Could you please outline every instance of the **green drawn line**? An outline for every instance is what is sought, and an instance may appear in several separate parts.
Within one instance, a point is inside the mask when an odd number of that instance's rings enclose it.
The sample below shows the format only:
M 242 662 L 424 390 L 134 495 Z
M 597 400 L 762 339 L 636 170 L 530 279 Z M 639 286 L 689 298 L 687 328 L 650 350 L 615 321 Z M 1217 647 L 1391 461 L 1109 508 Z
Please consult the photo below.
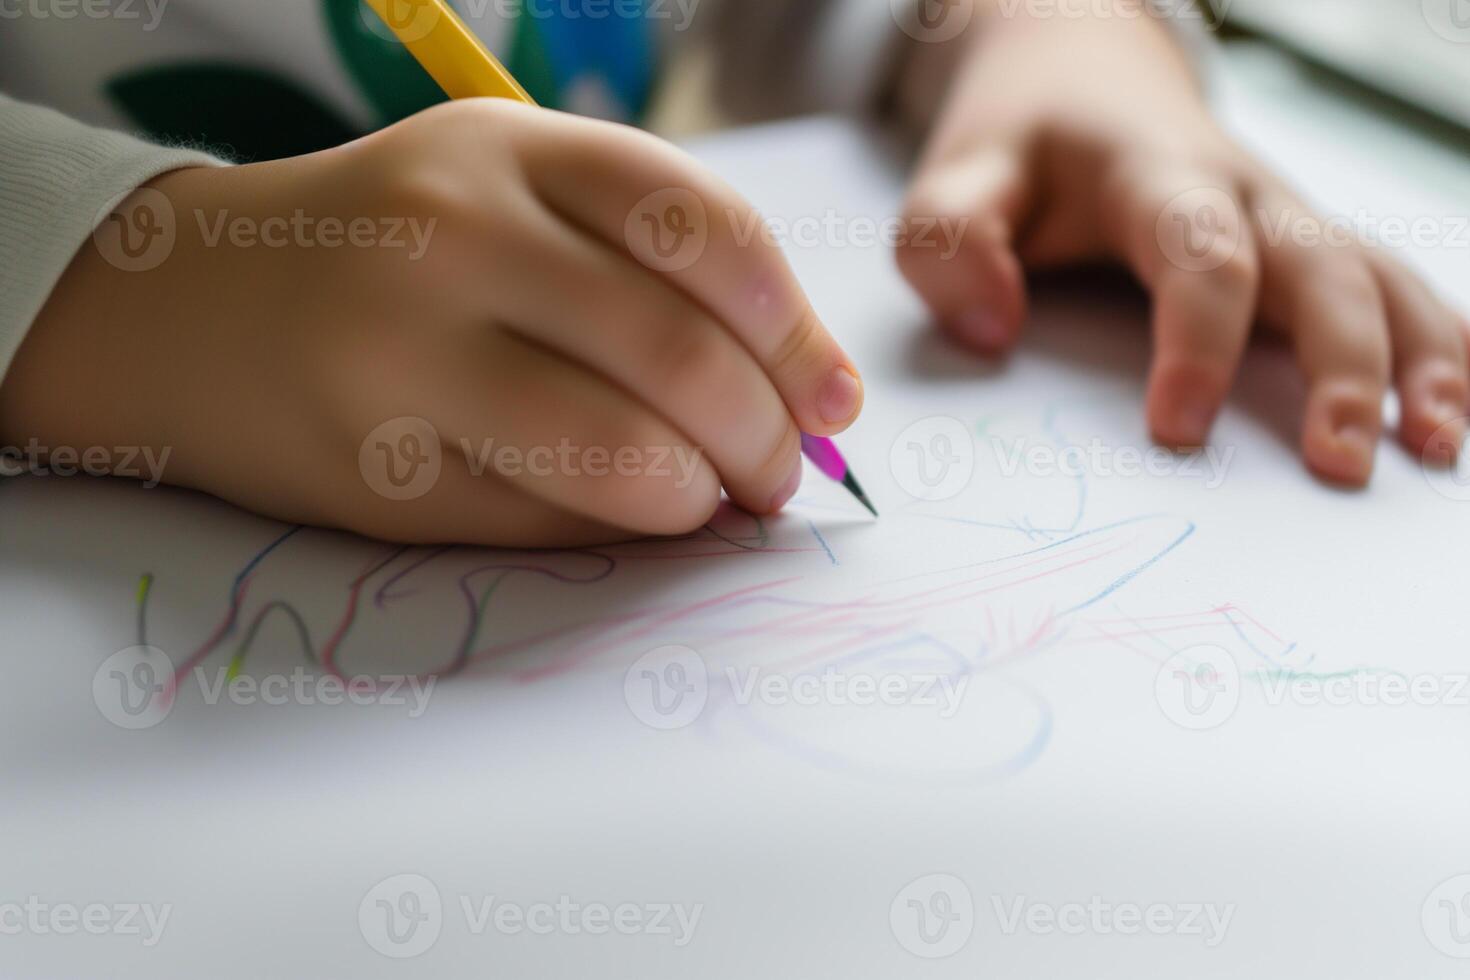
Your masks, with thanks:
M 147 602 L 154 579 L 153 573 L 147 572 L 142 575 L 139 581 L 136 597 L 137 611 L 136 640 L 138 646 L 147 646 L 147 637 L 146 618 Z
M 1397 677 L 1408 680 L 1409 675 L 1396 671 L 1378 668 L 1359 668 L 1330 672 L 1299 671 L 1278 668 L 1269 670 L 1258 670 L 1249 675 L 1251 679 L 1260 682 L 1282 680 L 1301 680 L 1328 681 L 1364 675 L 1376 675 Z

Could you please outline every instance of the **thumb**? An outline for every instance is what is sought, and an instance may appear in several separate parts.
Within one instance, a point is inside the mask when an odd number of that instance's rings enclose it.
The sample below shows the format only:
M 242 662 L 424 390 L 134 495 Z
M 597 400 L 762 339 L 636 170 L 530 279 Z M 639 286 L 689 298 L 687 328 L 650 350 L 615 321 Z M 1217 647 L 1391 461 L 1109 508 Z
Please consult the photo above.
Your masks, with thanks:
M 989 355 L 1003 354 L 1016 342 L 1026 316 L 1027 301 L 1023 268 L 1014 248 L 1015 236 L 1029 206 L 1030 185 L 1020 150 L 1000 145 L 979 148 L 925 168 L 916 179 L 905 206 L 906 237 L 897 250 L 899 270 L 929 306 L 939 323 L 960 343 Z

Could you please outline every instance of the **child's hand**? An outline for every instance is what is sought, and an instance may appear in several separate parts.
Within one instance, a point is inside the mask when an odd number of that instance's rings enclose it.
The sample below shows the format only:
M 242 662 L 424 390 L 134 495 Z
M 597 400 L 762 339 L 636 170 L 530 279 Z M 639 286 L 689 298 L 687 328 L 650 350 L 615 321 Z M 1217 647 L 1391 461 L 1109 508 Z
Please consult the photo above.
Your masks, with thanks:
M 949 56 L 960 66 L 942 103 L 933 76 L 946 53 L 936 45 L 916 44 L 905 98 L 913 115 L 943 105 L 909 199 L 913 216 L 971 218 L 966 248 L 954 262 L 922 248 L 900 254 L 903 271 L 955 336 L 982 351 L 1000 354 L 1015 342 L 1027 309 L 1022 264 L 1044 266 L 1108 258 L 1126 263 L 1153 294 L 1155 350 L 1147 401 L 1147 418 L 1157 440 L 1178 447 L 1202 445 L 1233 381 L 1252 327 L 1258 320 L 1291 339 L 1310 388 L 1301 444 L 1308 465 L 1326 479 L 1356 485 L 1368 481 L 1381 428 L 1381 403 L 1389 382 L 1396 384 L 1403 403 L 1401 438 L 1410 450 L 1438 463 L 1453 462 L 1463 435 L 1462 418 L 1470 407 L 1465 322 L 1384 251 L 1347 243 L 1311 244 L 1273 233 L 1304 220 L 1323 226 L 1292 192 L 1222 134 L 1208 116 L 1183 57 L 1162 26 L 1145 17 L 1099 19 L 1000 17 L 997 11 L 979 27 L 978 39 L 956 42 Z
M 142 235 L 171 207 L 176 240 L 153 269 L 125 272 L 104 238 L 83 247 L 37 322 L 0 393 L 1 436 L 11 444 L 168 448 L 165 477 L 282 519 L 341 527 L 398 541 L 555 545 L 690 531 L 710 517 L 723 485 L 736 503 L 761 514 L 781 507 L 800 475 L 799 430 L 831 435 L 849 426 L 862 402 L 857 373 L 821 324 L 777 250 L 737 243 L 732 229 L 748 227 L 749 206 L 680 151 L 635 130 L 506 103 L 476 100 L 441 106 L 341 149 L 269 164 L 168 173 L 120 205 L 112 221 Z M 356 226 L 360 244 L 342 240 Z

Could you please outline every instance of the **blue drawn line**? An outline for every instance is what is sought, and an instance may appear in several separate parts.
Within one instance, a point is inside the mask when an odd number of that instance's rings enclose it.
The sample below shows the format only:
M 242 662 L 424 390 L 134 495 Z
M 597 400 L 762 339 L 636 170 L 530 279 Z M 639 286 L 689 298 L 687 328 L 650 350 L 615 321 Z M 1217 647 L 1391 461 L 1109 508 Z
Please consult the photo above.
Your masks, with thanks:
M 834 566 L 840 564 L 832 550 L 821 533 L 817 528 L 814 522 L 809 520 L 807 523 L 814 536 L 820 544 Z
M 1224 618 L 1237 637 L 1257 656 L 1263 660 L 1274 665 L 1281 666 L 1283 661 L 1294 653 L 1298 644 L 1294 641 L 1284 648 L 1278 656 L 1273 656 L 1267 653 L 1248 637 L 1241 625 L 1232 617 L 1226 614 Z M 1316 659 L 1315 653 L 1307 659 L 1303 666 L 1310 666 Z
M 265 558 L 288 539 L 303 529 L 305 525 L 296 525 L 291 527 L 254 556 L 240 571 L 236 576 L 233 584 L 237 586 L 246 579 Z
M 220 635 L 220 639 L 233 634 L 237 626 L 240 609 L 239 598 L 243 584 L 264 559 L 291 537 L 303 529 L 305 525 L 296 525 L 291 527 L 255 555 L 237 574 L 232 583 L 230 594 L 232 603 L 227 624 Z
M 1091 606 L 1109 596 L 1126 585 L 1139 575 L 1159 562 L 1195 533 L 1197 526 L 1192 522 L 1188 522 L 1185 530 L 1162 550 L 1142 564 L 1127 572 L 1109 585 L 1102 592 L 1090 599 L 1063 611 L 1058 615 L 1067 615 Z M 1099 533 L 1139 521 L 1157 519 L 1150 517 L 1121 522 L 1115 525 L 1077 536 L 1073 541 L 1088 537 L 1095 533 Z

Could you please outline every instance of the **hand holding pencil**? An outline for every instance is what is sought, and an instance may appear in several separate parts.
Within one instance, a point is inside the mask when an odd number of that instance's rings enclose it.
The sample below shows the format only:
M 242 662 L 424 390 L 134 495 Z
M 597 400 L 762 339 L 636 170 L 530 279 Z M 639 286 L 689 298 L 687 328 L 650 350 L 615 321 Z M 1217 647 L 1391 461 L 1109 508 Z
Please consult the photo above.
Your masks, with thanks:
M 497 97 L 533 105 L 535 101 L 463 22 L 445 0 L 421 0 L 407 6 L 405 15 L 400 15 L 395 0 L 364 0 L 396 35 L 450 98 Z M 878 513 L 831 439 L 804 433 L 801 440 L 802 451 L 823 474 L 840 483 L 875 517 Z
M 800 481 L 802 432 L 826 438 L 848 427 L 860 409 L 862 389 L 851 363 L 820 323 L 778 249 L 737 241 L 732 229 L 758 221 L 746 202 L 686 154 L 640 131 L 493 98 L 449 102 L 332 150 L 264 163 L 174 170 L 149 182 L 120 203 L 66 270 L 11 367 L 0 413 L 12 436 L 53 445 L 127 445 L 169 452 L 164 480 L 205 491 L 279 520 L 342 528 L 393 541 L 557 547 L 690 532 L 707 522 L 725 493 L 740 507 L 767 514 L 787 502 Z M 689 194 L 713 217 L 699 261 L 663 271 L 635 260 L 640 215 L 663 219 L 648 203 L 673 187 Z M 175 231 L 158 255 L 121 252 L 116 229 L 154 227 L 165 219 Z

